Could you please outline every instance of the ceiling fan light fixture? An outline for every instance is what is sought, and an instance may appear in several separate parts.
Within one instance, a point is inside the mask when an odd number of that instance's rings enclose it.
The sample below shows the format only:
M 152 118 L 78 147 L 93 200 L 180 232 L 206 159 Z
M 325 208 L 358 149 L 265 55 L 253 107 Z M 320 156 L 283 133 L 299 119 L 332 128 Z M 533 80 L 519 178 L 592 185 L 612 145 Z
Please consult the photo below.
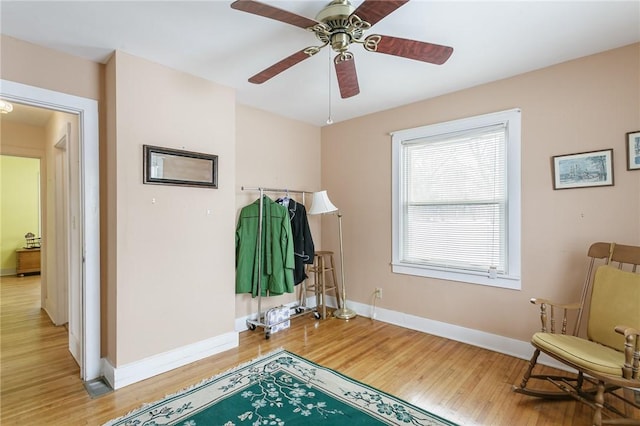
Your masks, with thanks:
M 331 46 L 334 51 L 338 52 L 342 52 L 346 50 L 351 42 L 351 36 L 346 33 L 341 32 L 332 34 L 331 39 Z
M 320 22 L 325 22 L 346 19 L 352 14 L 355 9 L 348 0 L 334 0 L 330 3 L 316 15 L 316 20 Z
M 6 101 L 2 100 L 0 100 L 0 113 L 3 114 L 7 114 L 13 111 L 13 105 L 10 103 Z

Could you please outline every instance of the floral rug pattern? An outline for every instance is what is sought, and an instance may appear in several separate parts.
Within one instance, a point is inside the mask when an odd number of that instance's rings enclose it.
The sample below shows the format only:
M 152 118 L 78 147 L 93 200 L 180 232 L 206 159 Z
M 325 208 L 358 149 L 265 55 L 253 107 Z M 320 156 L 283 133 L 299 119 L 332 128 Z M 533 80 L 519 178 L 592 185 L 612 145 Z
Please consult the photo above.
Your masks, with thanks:
M 238 426 L 337 425 L 397 425 L 438 426 L 455 424 L 390 395 L 363 384 L 284 350 L 279 350 L 180 392 L 155 403 L 147 405 L 123 417 L 108 422 L 105 426 L 163 426 L 167 425 L 186 426 Z

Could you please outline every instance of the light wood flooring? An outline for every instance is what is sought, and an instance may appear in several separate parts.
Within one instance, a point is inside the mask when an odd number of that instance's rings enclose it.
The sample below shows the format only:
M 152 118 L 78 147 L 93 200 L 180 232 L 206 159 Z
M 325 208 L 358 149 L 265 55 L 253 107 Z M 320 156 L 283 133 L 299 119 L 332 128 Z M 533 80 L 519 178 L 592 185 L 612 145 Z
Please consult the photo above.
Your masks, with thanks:
M 239 347 L 121 389 L 92 400 L 79 378 L 79 369 L 67 349 L 67 333 L 64 327 L 54 327 L 40 307 L 39 277 L 21 277 L 4 277 L 0 279 L 1 290 L 0 423 L 4 425 L 100 425 L 109 420 L 121 416 L 145 403 L 154 401 L 280 347 L 389 393 L 462 425 L 589 425 L 592 413 L 588 407 L 572 401 L 547 402 L 513 393 L 510 386 L 519 382 L 527 365 L 526 361 L 461 343 L 360 317 L 347 321 L 335 319 L 315 320 L 311 315 L 295 318 L 289 329 L 274 334 L 266 341 L 262 329 L 241 332 Z

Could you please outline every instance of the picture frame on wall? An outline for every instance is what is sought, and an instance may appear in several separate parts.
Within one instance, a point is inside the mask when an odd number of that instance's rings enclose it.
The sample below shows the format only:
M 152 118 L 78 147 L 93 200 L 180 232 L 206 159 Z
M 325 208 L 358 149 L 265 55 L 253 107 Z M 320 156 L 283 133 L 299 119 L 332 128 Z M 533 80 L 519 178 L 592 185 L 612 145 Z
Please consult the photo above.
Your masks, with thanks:
M 626 141 L 627 163 L 627 170 L 640 170 L 640 129 L 639 131 L 629 132 L 626 135 Z
M 553 184 L 554 190 L 603 186 L 610 186 L 614 185 L 613 165 L 613 149 L 602 150 L 571 154 L 552 156 Z

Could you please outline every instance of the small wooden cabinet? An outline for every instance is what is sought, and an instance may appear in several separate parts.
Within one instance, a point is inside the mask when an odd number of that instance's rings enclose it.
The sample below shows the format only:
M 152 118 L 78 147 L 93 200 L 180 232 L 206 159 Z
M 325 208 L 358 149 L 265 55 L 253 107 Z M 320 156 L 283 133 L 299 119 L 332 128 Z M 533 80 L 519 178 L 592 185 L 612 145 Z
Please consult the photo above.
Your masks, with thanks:
M 16 250 L 17 259 L 16 264 L 16 274 L 21 276 L 28 273 L 40 273 L 41 263 L 41 259 L 40 248 L 36 248 L 32 249 L 20 249 Z

